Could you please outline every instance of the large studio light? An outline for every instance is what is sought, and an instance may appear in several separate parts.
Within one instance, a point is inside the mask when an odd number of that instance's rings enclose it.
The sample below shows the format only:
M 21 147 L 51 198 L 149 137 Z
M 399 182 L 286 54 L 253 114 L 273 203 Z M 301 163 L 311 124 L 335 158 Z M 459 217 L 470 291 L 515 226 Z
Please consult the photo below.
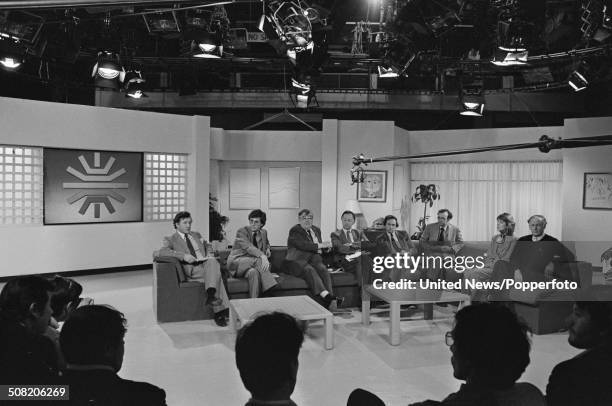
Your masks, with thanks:
M 144 86 L 145 80 L 143 79 L 140 71 L 132 70 L 126 73 L 123 83 L 126 94 L 126 97 L 137 99 L 144 97 L 148 97 L 144 92 Z
M 22 64 L 22 60 L 18 58 L 16 58 L 9 56 L 5 56 L 0 59 L 0 64 L 5 68 L 11 70 L 18 68 Z
M 106 51 L 98 53 L 98 60 L 93 69 L 92 74 L 96 87 L 104 88 L 108 88 L 116 90 L 120 88 L 120 82 L 122 82 L 125 74 L 124 70 L 120 63 L 118 55 L 112 52 Z
M 258 28 L 266 33 L 269 39 L 276 37 L 283 41 L 288 48 L 305 48 L 312 40 L 312 20 L 320 17 L 314 9 L 309 8 L 306 4 L 301 1 L 277 1 L 273 0 L 268 2 L 267 6 L 268 12 L 261 18 Z M 269 31 L 274 31 L 275 35 L 268 35 Z
M 497 66 L 514 66 L 523 65 L 527 64 L 528 55 L 528 51 L 505 51 L 499 50 L 495 52 L 495 56 L 491 63 Z
M 196 40 L 197 46 L 198 48 L 194 54 L 194 57 L 200 58 L 217 59 L 221 58 L 223 54 L 223 47 L 216 35 L 212 33 L 206 32 L 202 32 Z

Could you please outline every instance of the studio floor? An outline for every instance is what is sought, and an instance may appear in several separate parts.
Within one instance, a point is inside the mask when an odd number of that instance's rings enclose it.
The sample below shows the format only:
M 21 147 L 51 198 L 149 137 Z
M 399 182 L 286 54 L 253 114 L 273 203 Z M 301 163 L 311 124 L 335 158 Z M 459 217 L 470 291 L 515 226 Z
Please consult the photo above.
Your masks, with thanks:
M 426 399 L 438 400 L 459 387 L 460 382 L 453 378 L 449 349 L 444 342 L 444 333 L 452 328 L 452 310 L 436 307 L 433 321 L 422 321 L 422 312 L 415 312 L 401 323 L 401 344 L 395 348 L 388 343 L 388 320 L 375 314 L 369 327 L 361 325 L 361 313 L 355 309 L 350 317 L 336 318 L 334 350 L 324 350 L 324 331 L 322 322 L 311 323 L 299 359 L 298 381 L 293 397 L 298 405 L 345 405 L 349 393 L 358 386 L 375 392 L 390 406 L 399 406 Z M 235 333 L 228 328 L 217 327 L 211 320 L 203 321 L 157 324 L 152 310 L 152 270 L 122 273 L 75 277 L 85 287 L 84 296 L 94 297 L 96 304 L 110 304 L 125 314 L 128 320 L 125 359 L 120 375 L 128 379 L 147 381 L 166 389 L 167 403 L 172 406 L 239 405 L 246 403 L 249 397 L 241 382 L 234 360 Z M 570 358 L 578 352 L 567 344 L 567 333 L 532 336 L 531 363 L 521 380 L 533 383 L 543 391 L 552 368 L 560 361 Z

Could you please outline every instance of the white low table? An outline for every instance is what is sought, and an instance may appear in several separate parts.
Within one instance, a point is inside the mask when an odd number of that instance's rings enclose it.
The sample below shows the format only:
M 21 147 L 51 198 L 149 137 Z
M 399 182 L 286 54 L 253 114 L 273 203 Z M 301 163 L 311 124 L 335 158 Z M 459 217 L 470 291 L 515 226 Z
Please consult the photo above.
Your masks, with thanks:
M 261 314 L 277 311 L 289 314 L 299 320 L 305 321 L 310 320 L 324 320 L 325 332 L 325 348 L 329 350 L 333 348 L 333 314 L 313 300 L 308 296 L 303 295 L 299 296 L 291 296 L 262 298 L 240 299 L 229 300 L 230 323 L 233 329 L 237 331 L 239 323 L 241 325 L 252 320 Z
M 465 304 L 469 304 L 470 298 L 468 295 L 459 292 L 451 291 L 417 289 L 411 290 L 379 289 L 375 289 L 371 284 L 364 287 L 362 298 L 362 322 L 365 326 L 370 324 L 370 299 L 372 296 L 380 299 L 390 304 L 390 341 L 391 345 L 399 345 L 400 341 L 400 311 L 401 305 L 424 305 L 424 319 L 433 319 L 433 303 L 457 302 L 461 302 L 460 306 Z

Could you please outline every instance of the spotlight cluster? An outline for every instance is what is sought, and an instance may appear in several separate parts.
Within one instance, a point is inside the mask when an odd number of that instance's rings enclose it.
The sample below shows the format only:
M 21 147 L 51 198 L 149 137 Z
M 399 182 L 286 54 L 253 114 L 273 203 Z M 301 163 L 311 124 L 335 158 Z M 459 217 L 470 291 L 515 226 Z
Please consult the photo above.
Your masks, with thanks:
M 148 96 L 144 92 L 144 85 L 145 81 L 142 77 L 140 70 L 131 69 L 126 72 L 125 68 L 121 64 L 119 55 L 110 51 L 103 51 L 98 53 L 98 59 L 92 70 L 92 75 L 96 87 L 117 90 L 121 89 L 125 92 L 126 96 L 137 99 Z
M 259 29 L 265 33 L 271 45 L 282 55 L 286 55 L 293 67 L 290 94 L 296 106 L 300 108 L 307 108 L 314 99 L 316 102 L 316 91 L 313 77 L 318 76 L 327 56 L 327 43 L 326 34 L 329 11 L 319 6 L 312 6 L 303 1 L 283 1 L 271 0 L 265 2 L 265 14 L 260 18 Z

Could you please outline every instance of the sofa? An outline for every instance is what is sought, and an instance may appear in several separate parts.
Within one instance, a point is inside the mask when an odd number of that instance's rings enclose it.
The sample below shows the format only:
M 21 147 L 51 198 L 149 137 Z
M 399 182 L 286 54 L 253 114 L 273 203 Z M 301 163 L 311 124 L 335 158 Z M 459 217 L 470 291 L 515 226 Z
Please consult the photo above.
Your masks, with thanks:
M 156 257 L 153 266 L 153 297 L 154 309 L 158 322 L 166 322 L 207 319 L 212 318 L 212 314 L 205 304 L 205 293 L 200 283 L 187 281 L 182 270 L 181 263 L 174 257 Z M 534 334 L 545 334 L 560 331 L 565 327 L 565 319 L 572 313 L 572 301 L 576 292 L 556 291 L 522 292 L 514 290 L 509 294 L 515 311 L 528 325 Z M 283 273 L 286 247 L 272 247 L 270 261 L 273 272 L 281 275 L 278 279 L 280 287 L 274 295 L 306 295 L 310 294 L 306 284 L 302 279 Z M 344 307 L 359 307 L 359 289 L 354 274 L 341 272 L 331 274 L 335 294 L 345 297 Z M 230 299 L 248 298 L 248 282 L 244 279 L 231 278 L 227 269 L 228 250 L 218 252 L 218 257 Z M 569 263 L 573 281 L 577 281 L 581 290 L 591 286 L 593 270 L 590 263 L 578 261 Z M 485 254 L 490 242 L 466 242 L 463 248 L 457 255 L 476 257 Z M 371 240 L 381 233 L 378 231 L 366 233 Z M 415 246 L 419 246 L 418 241 L 414 241 Z
M 173 257 L 160 257 L 154 256 L 153 271 L 153 302 L 155 315 L 158 323 L 208 319 L 212 318 L 212 311 L 205 305 L 206 295 L 201 283 L 187 281 L 184 274 L 180 261 Z M 270 261 L 272 267 L 271 272 L 279 274 L 279 288 L 273 293 L 277 296 L 309 295 L 310 292 L 304 280 L 287 274 L 283 272 L 287 247 L 272 247 Z M 355 307 L 360 306 L 359 297 L 359 288 L 356 279 L 352 273 L 340 272 L 331 274 L 334 293 L 345 298 L 343 307 Z M 221 250 L 217 255 L 228 294 L 230 299 L 248 298 L 248 283 L 246 279 L 237 279 L 230 276 L 227 267 L 227 260 L 230 250 Z

